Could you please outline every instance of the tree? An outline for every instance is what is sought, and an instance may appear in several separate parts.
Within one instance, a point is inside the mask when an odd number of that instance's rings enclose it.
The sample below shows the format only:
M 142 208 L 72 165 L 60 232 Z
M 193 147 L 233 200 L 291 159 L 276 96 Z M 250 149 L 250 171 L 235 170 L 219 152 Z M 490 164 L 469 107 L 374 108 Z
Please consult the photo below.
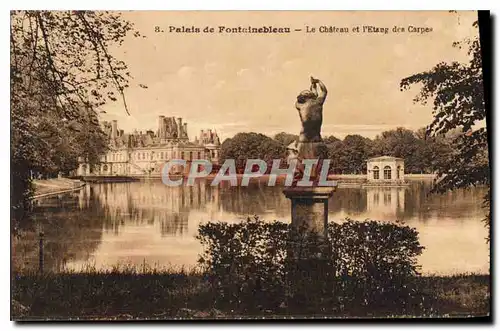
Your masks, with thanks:
M 416 151 L 413 160 L 417 161 L 417 164 L 423 173 L 434 173 L 444 164 L 448 163 L 452 152 L 453 152 L 452 140 L 447 135 L 427 136 L 427 128 L 421 128 L 415 132 L 415 136 L 419 139 L 419 147 Z
M 341 141 L 340 139 L 332 135 L 328 136 L 323 138 L 324 143 L 328 145 L 331 144 Z
M 426 172 L 428 168 L 428 164 L 431 160 L 432 156 L 432 149 L 426 147 L 426 141 L 418 137 L 416 133 L 411 130 L 399 127 L 393 130 L 386 131 L 375 138 L 373 153 L 375 155 L 387 155 L 402 158 L 405 160 L 405 168 L 408 173 L 419 173 Z
M 234 159 L 238 168 L 240 169 L 245 167 L 247 159 L 260 159 L 268 162 L 274 159 L 283 159 L 285 156 L 286 146 L 279 142 L 265 135 L 258 133 L 251 132 L 249 133 L 238 133 L 232 138 L 225 140 L 221 146 L 221 160 Z
M 454 62 L 450 63 L 440 63 L 431 69 L 405 78 L 401 82 L 401 89 L 407 89 L 416 84 L 423 84 L 421 89 L 413 101 L 426 104 L 428 100 L 433 100 L 433 120 L 427 128 L 427 135 L 433 137 L 450 133 L 458 129 L 463 133 L 453 138 L 453 144 L 454 150 L 447 161 L 439 165 L 438 172 L 439 180 L 434 188 L 434 192 L 443 192 L 449 190 L 479 185 L 490 185 L 490 170 L 488 156 L 488 143 L 486 126 L 480 126 L 486 119 L 481 54 L 479 37 L 459 42 L 454 42 L 453 47 L 468 48 L 469 61 L 465 63 Z M 489 190 L 484 199 L 484 204 L 489 208 L 490 195 Z M 490 217 L 489 210 L 485 220 L 489 225 Z M 477 21 L 473 25 L 477 27 Z
M 12 215 L 16 218 L 23 217 L 25 212 L 29 207 L 29 199 L 33 192 L 30 173 L 33 169 L 58 170 L 74 166 L 74 159 L 70 154 L 85 154 L 94 160 L 102 150 L 95 149 L 102 137 L 97 116 L 97 108 L 106 102 L 121 99 L 128 114 L 128 109 L 124 94 L 130 75 L 124 62 L 115 58 L 109 51 L 111 45 L 122 43 L 125 36 L 130 32 L 134 32 L 132 23 L 122 19 L 120 13 L 81 11 L 11 11 L 11 36 L 10 41 L 11 63 L 10 87 L 11 101 L 11 204 Z M 76 135 L 74 142 L 68 144 L 68 139 Z M 87 139 L 81 140 L 83 135 L 87 135 Z
M 340 140 L 338 140 L 332 143 L 328 144 L 327 143 L 328 153 L 328 157 L 330 160 L 330 170 L 337 174 L 343 173 L 345 168 L 341 161 L 341 157 L 343 154 L 343 142 Z
M 274 136 L 274 140 L 275 140 L 286 146 L 290 145 L 291 143 L 298 140 L 298 135 L 284 132 L 280 132 Z
M 339 154 L 339 159 L 340 167 L 344 172 L 352 174 L 361 174 L 366 171 L 366 161 L 370 155 L 370 152 L 372 143 L 370 139 L 356 134 L 354 135 L 347 135 L 344 139 L 342 143 L 342 149 Z

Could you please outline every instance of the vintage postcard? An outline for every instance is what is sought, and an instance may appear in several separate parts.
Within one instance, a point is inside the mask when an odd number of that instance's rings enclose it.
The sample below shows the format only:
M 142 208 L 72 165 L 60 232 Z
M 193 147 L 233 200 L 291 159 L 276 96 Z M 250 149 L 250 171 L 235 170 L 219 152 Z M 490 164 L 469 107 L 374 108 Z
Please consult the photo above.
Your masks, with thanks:
M 458 318 L 487 320 L 491 318 L 490 259 L 490 166 L 488 149 L 489 87 L 489 12 L 457 11 L 12 11 L 10 44 L 11 194 L 11 319 L 17 321 L 84 320 L 264 319 L 316 318 L 343 319 Z

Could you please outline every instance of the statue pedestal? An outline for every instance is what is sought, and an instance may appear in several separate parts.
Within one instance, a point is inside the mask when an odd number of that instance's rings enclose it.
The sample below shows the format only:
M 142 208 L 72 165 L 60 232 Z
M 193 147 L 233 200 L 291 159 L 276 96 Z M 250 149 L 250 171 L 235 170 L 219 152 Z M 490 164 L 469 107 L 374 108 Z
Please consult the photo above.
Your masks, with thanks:
M 292 225 L 298 227 L 304 226 L 307 229 L 326 236 L 327 225 L 328 221 L 328 201 L 335 191 L 335 187 L 288 187 L 283 192 L 286 197 L 290 199 L 292 204 L 291 207 Z

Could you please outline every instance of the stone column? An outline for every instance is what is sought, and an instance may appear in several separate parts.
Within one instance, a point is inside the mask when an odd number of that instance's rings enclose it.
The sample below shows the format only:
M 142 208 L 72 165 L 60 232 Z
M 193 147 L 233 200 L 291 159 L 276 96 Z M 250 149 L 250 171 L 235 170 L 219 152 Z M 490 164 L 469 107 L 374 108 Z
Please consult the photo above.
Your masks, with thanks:
M 288 187 L 283 192 L 287 198 L 291 199 L 291 209 L 292 225 L 298 227 L 304 226 L 307 229 L 326 236 L 328 220 L 328 199 L 331 198 L 336 187 Z

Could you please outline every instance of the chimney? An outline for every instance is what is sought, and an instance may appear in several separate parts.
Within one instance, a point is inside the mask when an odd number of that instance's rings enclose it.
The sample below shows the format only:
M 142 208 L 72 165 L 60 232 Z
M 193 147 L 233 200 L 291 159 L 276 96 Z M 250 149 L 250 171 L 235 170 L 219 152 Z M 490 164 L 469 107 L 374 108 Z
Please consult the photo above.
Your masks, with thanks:
M 184 136 L 187 137 L 188 137 L 187 128 L 187 123 L 184 123 L 183 126 Z
M 118 137 L 117 136 L 117 120 L 113 120 L 112 123 L 112 136 L 111 134 L 112 138 Z
M 165 117 L 161 115 L 158 118 L 158 135 L 160 138 L 164 138 L 165 132 Z
M 180 138 L 183 136 L 183 132 L 181 131 L 183 131 L 182 118 L 178 117 L 180 118 L 177 118 L 177 137 Z

